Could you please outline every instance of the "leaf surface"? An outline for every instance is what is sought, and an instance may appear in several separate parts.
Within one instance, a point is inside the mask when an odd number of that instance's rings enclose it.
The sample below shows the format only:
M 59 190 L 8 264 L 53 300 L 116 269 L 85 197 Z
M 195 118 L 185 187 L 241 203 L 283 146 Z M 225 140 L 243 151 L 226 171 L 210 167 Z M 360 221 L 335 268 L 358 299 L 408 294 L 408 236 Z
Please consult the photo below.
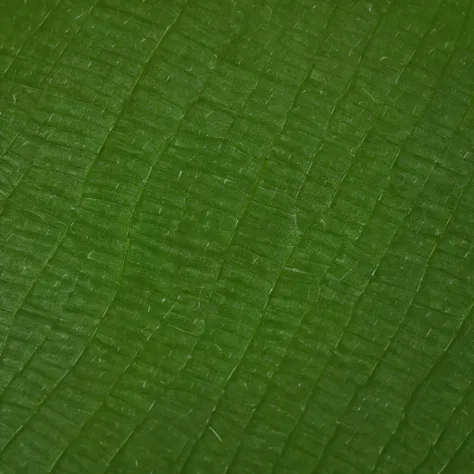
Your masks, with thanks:
M 389 1 L 197 0 L 1 0 L 0 29 L 0 473 L 165 473 L 336 474 L 474 473 L 474 338 L 473 325 L 474 147 L 474 4 L 471 0 Z

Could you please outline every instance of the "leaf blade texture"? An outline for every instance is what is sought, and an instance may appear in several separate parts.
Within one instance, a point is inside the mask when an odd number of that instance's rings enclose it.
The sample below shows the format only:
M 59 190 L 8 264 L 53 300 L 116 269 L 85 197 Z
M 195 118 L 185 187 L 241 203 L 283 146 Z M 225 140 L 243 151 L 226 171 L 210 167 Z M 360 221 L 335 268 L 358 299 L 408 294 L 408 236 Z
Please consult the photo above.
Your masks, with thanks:
M 471 473 L 474 460 L 473 342 L 474 112 L 474 18 L 472 1 L 228 1 L 3 0 L 0 24 L 0 267 L 0 421 L 0 472 L 183 473 Z

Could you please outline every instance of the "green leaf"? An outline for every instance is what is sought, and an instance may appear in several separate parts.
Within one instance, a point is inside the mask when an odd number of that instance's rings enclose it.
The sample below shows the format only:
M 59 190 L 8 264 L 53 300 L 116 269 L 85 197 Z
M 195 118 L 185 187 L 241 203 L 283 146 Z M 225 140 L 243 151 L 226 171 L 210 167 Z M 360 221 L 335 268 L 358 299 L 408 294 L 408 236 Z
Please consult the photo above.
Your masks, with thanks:
M 0 473 L 82 473 L 421 474 L 474 472 L 474 285 L 474 104 L 474 3 L 470 0 L 356 1 L 256 0 L 3 0 L 0 4 L 0 360 Z

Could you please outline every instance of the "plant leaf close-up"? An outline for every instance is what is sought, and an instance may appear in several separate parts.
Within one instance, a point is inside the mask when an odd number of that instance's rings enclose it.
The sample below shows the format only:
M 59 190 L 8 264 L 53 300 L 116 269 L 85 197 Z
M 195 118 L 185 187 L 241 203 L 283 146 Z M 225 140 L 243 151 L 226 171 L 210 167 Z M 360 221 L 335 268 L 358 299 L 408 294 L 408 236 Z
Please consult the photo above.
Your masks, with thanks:
M 345 474 L 474 473 L 474 181 L 474 1 L 465 0 L 0 0 L 0 473 Z

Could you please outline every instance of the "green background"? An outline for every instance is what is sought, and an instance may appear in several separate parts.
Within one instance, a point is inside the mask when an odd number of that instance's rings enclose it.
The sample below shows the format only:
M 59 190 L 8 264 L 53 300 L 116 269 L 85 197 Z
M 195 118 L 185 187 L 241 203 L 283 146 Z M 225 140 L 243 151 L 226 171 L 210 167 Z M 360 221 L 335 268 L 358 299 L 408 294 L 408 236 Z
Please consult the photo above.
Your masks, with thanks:
M 287 0 L 166 0 L 0 0 L 0 473 L 73 473 L 428 474 L 474 472 L 474 330 L 474 182 L 474 3 L 470 0 L 353 1 Z

